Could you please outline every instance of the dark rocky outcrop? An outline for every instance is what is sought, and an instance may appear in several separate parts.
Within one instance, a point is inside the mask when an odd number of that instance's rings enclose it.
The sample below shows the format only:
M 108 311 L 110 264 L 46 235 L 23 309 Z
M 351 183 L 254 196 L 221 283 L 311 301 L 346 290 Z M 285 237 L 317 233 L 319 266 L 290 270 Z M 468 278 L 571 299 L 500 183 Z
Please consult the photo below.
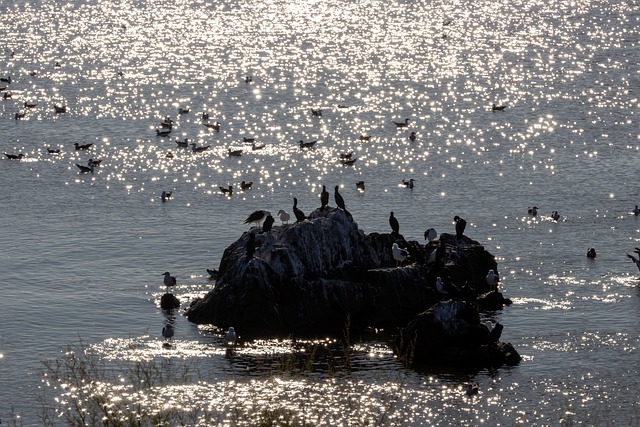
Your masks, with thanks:
M 180 307 L 180 300 L 171 293 L 167 293 L 163 294 L 160 301 L 160 305 L 163 310 L 167 310 L 176 309 Z
M 189 307 L 186 314 L 192 322 L 214 324 L 222 328 L 233 326 L 246 337 L 315 336 L 343 336 L 346 325 L 354 333 L 367 327 L 382 328 L 403 327 L 417 315 L 437 303 L 443 298 L 434 288 L 437 277 L 462 289 L 465 299 L 475 304 L 478 295 L 489 291 L 485 278 L 489 269 L 497 270 L 496 259 L 478 243 L 468 238 L 443 233 L 438 240 L 429 242 L 426 246 L 414 241 L 407 242 L 399 235 L 376 233 L 365 235 L 345 212 L 339 209 L 314 210 L 307 220 L 290 225 L 275 226 L 267 233 L 263 233 L 256 227 L 245 233 L 225 250 L 219 269 L 218 282 L 212 291 Z M 395 241 L 409 252 L 409 256 L 400 267 L 392 256 L 391 247 Z

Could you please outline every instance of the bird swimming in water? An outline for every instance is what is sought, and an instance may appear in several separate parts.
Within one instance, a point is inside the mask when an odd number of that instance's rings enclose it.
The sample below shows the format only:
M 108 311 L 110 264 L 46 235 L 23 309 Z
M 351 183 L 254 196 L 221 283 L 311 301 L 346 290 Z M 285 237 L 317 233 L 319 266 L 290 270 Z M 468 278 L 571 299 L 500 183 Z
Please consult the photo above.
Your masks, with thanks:
M 392 230 L 392 234 L 399 235 L 399 223 L 397 219 L 394 215 L 394 211 L 390 212 L 389 223 Z
M 282 224 L 287 223 L 290 219 L 290 214 L 284 210 L 280 209 L 278 212 L 278 215 L 281 220 Z
M 409 118 L 405 118 L 405 121 L 403 122 L 393 122 L 395 125 L 397 129 L 407 127 L 410 120 Z
M 243 150 L 241 149 L 233 150 L 229 148 L 228 151 L 228 155 L 232 157 L 238 157 L 242 155 Z
M 436 239 L 437 237 L 437 233 L 435 229 L 433 228 L 429 228 L 424 232 L 424 236 L 425 240 L 432 241 Z
M 415 141 L 417 137 L 415 132 L 411 132 L 410 136 L 409 137 L 410 141 L 413 142 Z
M 595 259 L 596 257 L 596 252 L 594 248 L 588 248 L 587 255 L 587 257 L 591 259 Z
M 82 144 L 74 143 L 75 149 L 79 151 L 80 150 L 86 150 L 90 148 L 93 144 L 94 143 Z
M 234 327 L 229 327 L 229 328 L 225 335 L 225 344 L 229 347 L 233 347 L 236 343 L 237 340 L 237 336 Z
M 171 287 L 176 285 L 177 281 L 176 282 L 176 277 L 170 275 L 170 272 L 164 272 L 163 275 L 164 277 L 163 282 L 166 287 L 167 287 L 167 292 L 170 287 Z
M 560 218 L 560 213 L 559 215 L 558 211 L 553 211 L 551 215 L 551 217 L 554 221 L 558 221 Z
M 259 226 L 262 221 L 266 218 L 271 215 L 269 211 L 263 210 L 256 210 L 248 216 L 244 222 L 246 224 L 251 223 L 255 223 Z
M 491 291 L 493 290 L 497 290 L 498 285 L 500 280 L 498 275 L 494 273 L 494 269 L 490 269 L 486 277 L 486 281 L 489 286 L 489 290 Z
M 535 206 L 528 208 L 528 214 L 534 217 L 538 216 L 537 215 L 537 211 L 539 209 Z
M 640 215 L 640 207 L 637 205 L 636 204 L 633 210 L 634 215 Z
M 170 135 L 172 131 L 172 129 L 156 129 L 156 135 L 159 137 L 166 137 Z
M 393 257 L 396 261 L 396 266 L 399 266 L 408 256 L 408 251 L 399 247 L 397 243 L 394 242 L 392 246 L 392 253 Z
M 493 112 L 498 111 L 503 111 L 506 107 L 506 105 L 499 105 L 499 106 L 494 103 L 492 105 L 492 110 Z
M 298 204 L 297 198 L 294 197 L 293 200 L 294 202 L 293 207 L 293 211 L 296 218 L 296 222 L 301 222 L 305 220 L 306 220 L 306 216 L 297 206 L 297 202 Z
M 475 383 L 471 383 L 467 384 L 466 390 L 466 394 L 467 396 L 471 396 L 479 393 L 479 388 L 478 384 L 474 382 Z
M 24 156 L 24 154 L 22 153 L 16 154 L 18 155 L 4 153 L 7 158 L 11 160 L 21 160 Z
M 253 181 L 245 181 L 243 180 L 240 185 L 241 189 L 244 190 L 250 189 L 252 187 Z
M 321 210 L 325 210 L 323 209 L 328 206 L 329 200 L 329 194 L 327 190 L 325 185 L 323 185 L 320 197 L 321 203 Z
M 321 117 L 323 112 L 322 113 L 322 109 L 314 109 L 312 108 L 311 110 L 312 116 L 319 117 Z
M 414 179 L 409 179 L 408 181 L 403 179 L 401 184 L 408 188 L 413 189 L 414 187 Z
M 174 329 L 171 324 L 167 324 L 163 327 L 162 332 L 162 334 L 165 339 L 170 340 L 174 335 Z
M 204 123 L 203 125 L 210 129 L 211 130 L 215 130 L 213 131 L 219 132 L 220 128 L 220 123 L 218 122 L 214 123 L 216 124 L 210 123 Z
M 233 193 L 233 188 L 230 184 L 228 187 L 225 187 L 219 186 L 220 191 L 225 195 L 231 196 Z
M 302 140 L 301 140 L 297 143 L 299 143 L 301 149 L 306 148 L 312 148 L 317 142 L 317 140 L 306 142 L 305 142 Z
M 203 152 L 209 149 L 210 146 L 202 146 L 198 147 L 196 143 L 191 143 L 192 148 L 192 152 L 197 153 Z
M 263 228 L 262 226 L 262 231 L 263 233 L 267 233 L 271 231 L 274 221 L 275 221 L 272 215 L 268 214 L 270 215 L 267 215 L 264 221 Z
M 463 236 L 465 228 L 466 228 L 466 221 L 458 216 L 456 215 L 454 218 L 456 233 L 457 238 L 461 238 Z
M 357 181 L 356 184 L 356 190 L 364 192 L 365 190 L 365 182 L 363 181 Z
M 62 151 L 59 149 L 54 149 L 50 147 L 47 147 L 47 152 L 50 154 L 58 154 Z
M 171 191 L 167 192 L 168 191 L 163 191 L 161 195 L 161 200 L 164 202 L 171 198 L 172 197 L 172 193 Z
M 78 168 L 80 173 L 93 173 L 94 171 L 94 165 L 88 166 L 81 165 L 76 163 L 76 165 Z

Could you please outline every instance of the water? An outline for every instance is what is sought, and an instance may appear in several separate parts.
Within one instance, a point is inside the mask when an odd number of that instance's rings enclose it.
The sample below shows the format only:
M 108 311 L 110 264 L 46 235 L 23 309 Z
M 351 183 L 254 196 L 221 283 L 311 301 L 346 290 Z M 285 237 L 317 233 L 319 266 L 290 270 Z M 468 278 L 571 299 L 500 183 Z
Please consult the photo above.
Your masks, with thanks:
M 451 1 L 341 2 L 148 1 L 78 2 L 2 1 L 0 76 L 12 76 L 11 98 L 0 102 L 0 150 L 27 155 L 21 162 L 0 160 L 3 296 L 0 343 L 0 417 L 7 422 L 13 409 L 25 425 L 39 425 L 42 361 L 60 357 L 65 347 L 81 340 L 102 360 L 117 364 L 146 359 L 198 364 L 202 378 L 179 381 L 149 406 L 186 407 L 220 412 L 221 424 L 253 424 L 267 409 L 316 424 L 470 425 L 640 424 L 637 401 L 640 296 L 636 266 L 624 255 L 640 244 L 640 219 L 630 213 L 640 197 L 635 172 L 638 154 L 638 8 L 634 2 Z M 189 324 L 178 312 L 168 317 L 158 308 L 164 270 L 179 278 L 175 292 L 184 306 L 213 287 L 205 268 L 217 267 L 224 249 L 247 229 L 242 220 L 255 209 L 290 210 L 294 195 L 305 213 L 317 207 L 321 185 L 340 185 L 350 211 L 364 232 L 388 232 L 388 212 L 394 210 L 405 238 L 420 241 L 426 227 L 452 233 L 454 214 L 468 220 L 467 233 L 497 256 L 503 291 L 515 304 L 491 316 L 505 325 L 502 340 L 512 342 L 525 359 L 518 367 L 467 373 L 406 371 L 379 338 L 353 345 L 349 370 L 338 363 L 345 354 L 330 341 L 309 346 L 334 352 L 306 370 L 304 353 L 290 342 L 257 341 L 228 356 L 217 329 Z M 170 352 L 162 348 L 160 332 L 166 320 L 175 323 L 177 341 Z M 243 180 L 254 181 L 252 190 L 225 197 L 217 189 Z M 155 137 L 154 129 L 167 114 L 177 122 L 169 138 Z M 198 155 L 175 145 L 177 136 L 212 148 Z M 88 158 L 103 159 L 94 174 L 80 175 L 74 163 L 86 164 Z M 201 112 L 222 123 L 220 133 L 202 126 Z M 479 396 L 464 398 L 464 384 L 470 380 L 479 382 Z M 341 165 L 337 156 L 351 150 L 358 159 L 352 168 Z M 23 120 L 13 120 L 25 101 L 37 102 Z M 318 139 L 315 149 L 300 151 L 296 141 Z M 253 137 L 266 148 L 254 151 L 242 138 Z M 402 178 L 417 180 L 413 191 L 398 186 Z M 94 143 L 90 152 L 75 152 L 75 143 Z M 391 121 L 411 120 L 408 130 L 396 130 Z M 534 221 L 527 214 L 527 207 L 536 205 L 542 214 Z M 226 157 L 228 147 L 245 151 L 239 159 Z M 163 204 L 158 197 L 163 190 L 173 191 L 173 199 Z M 68 113 L 54 114 L 53 103 L 67 104 Z M 594 262 L 584 256 L 591 245 L 599 252 Z M 508 105 L 504 112 L 491 112 L 491 103 Z M 563 216 L 557 223 L 547 219 L 554 209 Z M 367 182 L 364 194 L 354 190 L 358 180 Z M 312 117 L 311 109 L 323 108 L 323 117 Z M 46 147 L 61 148 L 61 154 L 47 154 Z M 191 107 L 190 114 L 178 115 L 179 107 Z M 412 130 L 419 136 L 412 144 L 407 137 Z

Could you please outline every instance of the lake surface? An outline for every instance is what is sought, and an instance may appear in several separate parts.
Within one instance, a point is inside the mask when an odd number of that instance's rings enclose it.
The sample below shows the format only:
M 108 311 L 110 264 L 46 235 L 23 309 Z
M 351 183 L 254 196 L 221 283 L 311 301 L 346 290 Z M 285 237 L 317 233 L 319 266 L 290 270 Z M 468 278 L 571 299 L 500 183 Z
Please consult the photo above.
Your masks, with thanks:
M 640 218 L 631 212 L 640 199 L 638 180 L 639 7 L 632 1 L 324 1 L 146 1 L 9 1 L 0 2 L 0 77 L 11 77 L 11 83 L 0 83 L 13 96 L 0 102 L 0 151 L 26 155 L 21 161 L 0 159 L 2 197 L 0 263 L 4 307 L 0 316 L 0 418 L 8 424 L 15 413 L 23 425 L 40 425 L 43 361 L 60 358 L 67 346 L 80 342 L 109 367 L 150 359 L 178 368 L 192 363 L 200 372 L 148 396 L 143 406 L 210 411 L 220 425 L 252 425 L 277 412 L 309 425 L 640 425 L 639 391 L 640 295 L 638 268 L 625 256 L 640 245 Z M 381 338 L 353 344 L 349 363 L 330 365 L 346 356 L 330 340 L 308 344 L 338 354 L 304 370 L 292 360 L 305 354 L 296 343 L 272 341 L 249 343 L 229 354 L 218 329 L 190 324 L 179 312 L 168 314 L 159 309 L 165 270 L 178 278 L 174 292 L 184 307 L 214 286 L 205 269 L 217 268 L 224 250 L 250 227 L 242 222 L 255 209 L 291 211 L 293 196 L 306 213 L 319 206 L 320 187 L 340 185 L 350 212 L 363 232 L 389 232 L 388 215 L 393 209 L 406 239 L 422 241 L 426 228 L 452 233 L 454 214 L 468 220 L 466 235 L 480 242 L 497 257 L 503 294 L 515 303 L 488 317 L 505 325 L 502 341 L 511 342 L 524 358 L 518 366 L 465 374 L 444 371 L 420 372 L 404 369 Z M 172 349 L 162 348 L 161 329 L 168 320 L 177 329 Z M 200 155 L 175 145 L 176 137 L 211 147 Z M 169 138 L 154 134 L 166 115 L 176 123 Z M 89 158 L 103 160 L 93 173 L 81 174 L 76 164 L 86 165 Z M 464 392 L 467 381 L 478 381 L 480 392 L 470 400 Z M 202 112 L 221 125 L 219 133 L 203 126 Z M 338 155 L 354 151 L 355 165 L 343 166 Z M 299 141 L 318 140 L 313 149 L 300 150 Z M 242 138 L 253 138 L 265 148 L 256 151 Z M 254 181 L 250 191 L 239 191 L 240 181 Z M 93 144 L 89 151 L 75 151 L 74 143 Z M 228 157 L 227 149 L 244 149 L 242 157 Z M 237 189 L 230 198 L 218 190 L 229 185 Z M 161 191 L 173 191 L 172 200 L 161 202 Z M 598 250 L 595 261 L 585 256 L 588 247 Z M 55 103 L 66 105 L 67 113 L 55 114 Z M 403 188 L 401 181 L 414 178 L 414 189 Z M 537 219 L 527 215 L 531 206 L 540 208 Z M 359 180 L 366 181 L 366 192 L 355 191 Z M 548 217 L 556 209 L 562 217 L 556 222 Z M 410 119 L 408 128 L 395 129 L 405 118 Z M 323 109 L 322 117 L 312 116 L 311 109 Z M 507 108 L 492 112 L 493 103 Z

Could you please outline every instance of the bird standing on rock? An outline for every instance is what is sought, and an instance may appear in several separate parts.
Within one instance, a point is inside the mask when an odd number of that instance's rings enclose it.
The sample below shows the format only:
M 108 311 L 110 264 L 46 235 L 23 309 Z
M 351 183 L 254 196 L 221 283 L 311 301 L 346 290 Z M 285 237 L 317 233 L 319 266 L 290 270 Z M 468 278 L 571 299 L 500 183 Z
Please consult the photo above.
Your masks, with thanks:
M 328 206 L 329 200 L 329 194 L 327 190 L 325 185 L 322 186 L 322 191 L 320 196 L 321 202 L 321 210 L 324 210 L 325 207 Z
M 498 290 L 497 289 L 499 282 L 499 277 L 496 273 L 495 274 L 493 269 L 490 269 L 486 277 L 486 281 L 489 286 L 490 291 L 494 290 Z
M 293 211 L 296 218 L 296 222 L 301 222 L 305 220 L 306 220 L 306 216 L 297 206 L 297 202 L 298 204 L 297 198 L 294 197 Z
M 462 237 L 464 233 L 466 226 L 466 221 L 458 216 L 456 215 L 454 218 L 456 233 L 456 235 L 458 239 Z
M 170 272 L 164 272 L 163 275 L 164 277 L 163 282 L 164 284 L 167 288 L 167 290 L 171 287 L 176 285 L 176 279 L 175 277 L 170 275 Z
M 290 219 L 290 214 L 284 210 L 280 209 L 278 212 L 278 215 L 281 220 L 281 222 L 282 224 L 287 223 Z
M 172 340 L 171 339 L 174 335 L 174 330 L 171 324 L 165 324 L 167 325 L 163 327 L 162 332 L 163 337 L 168 340 Z
M 399 223 L 397 219 L 394 215 L 394 212 L 390 212 L 389 223 L 391 227 L 393 235 L 394 234 L 399 235 Z
M 433 228 L 429 228 L 424 232 L 424 236 L 425 240 L 432 241 L 436 239 L 437 237 L 437 231 Z
M 262 221 L 269 216 L 270 216 L 270 212 L 269 212 L 265 210 L 256 210 L 248 216 L 244 222 L 246 224 L 251 223 L 255 223 L 259 226 Z
M 264 223 L 262 229 L 262 231 L 263 233 L 267 233 L 271 231 L 274 221 L 275 221 L 272 215 L 268 214 L 264 221 Z
M 227 346 L 232 347 L 234 346 L 237 340 L 237 336 L 234 327 L 229 327 L 229 328 L 225 335 L 225 342 Z
M 397 261 L 396 266 L 399 266 L 408 256 L 408 252 L 404 249 L 400 248 L 397 243 L 394 242 L 392 246 L 392 252 L 393 258 Z

